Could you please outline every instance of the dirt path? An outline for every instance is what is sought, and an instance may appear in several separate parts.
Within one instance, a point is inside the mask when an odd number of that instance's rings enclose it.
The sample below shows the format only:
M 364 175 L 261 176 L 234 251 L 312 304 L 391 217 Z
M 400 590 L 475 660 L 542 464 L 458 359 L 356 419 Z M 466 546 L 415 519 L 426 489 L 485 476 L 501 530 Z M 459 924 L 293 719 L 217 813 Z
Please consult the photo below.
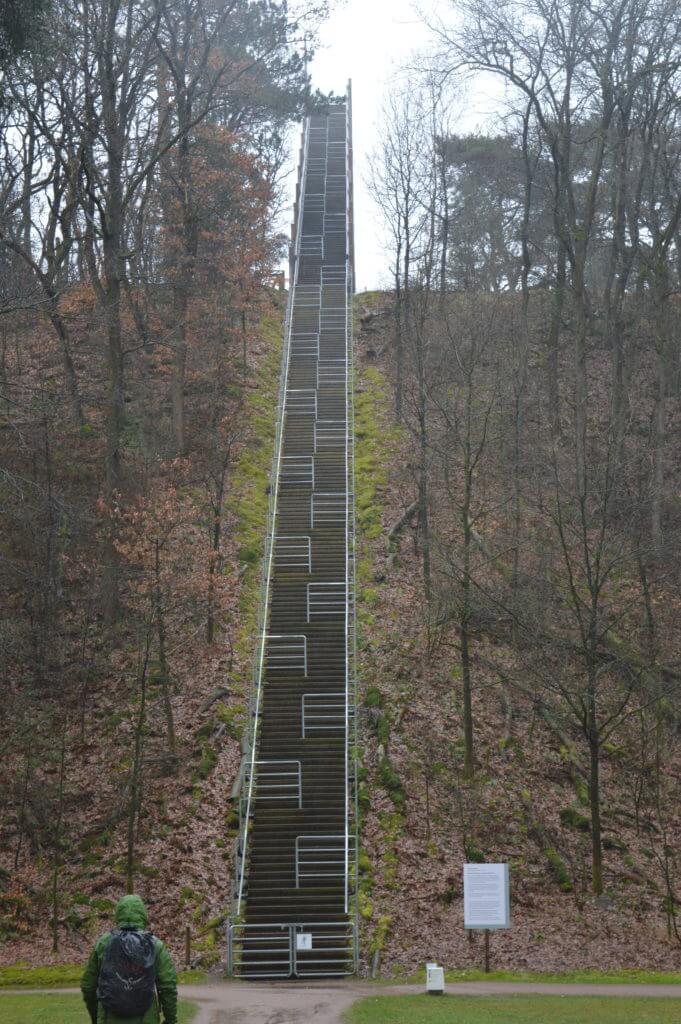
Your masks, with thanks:
M 202 1010 L 193 1024 L 313 1024 L 340 1024 L 342 1015 L 356 1000 L 367 996 L 417 994 L 425 989 L 420 985 L 389 986 L 348 981 L 335 983 L 323 982 L 306 984 L 302 982 L 258 984 L 233 982 L 221 984 L 182 987 L 183 996 L 199 1004 Z M 681 985 L 570 985 L 479 982 L 448 985 L 448 992 L 453 995 L 530 994 L 559 995 L 600 995 L 616 997 L 632 997 L 681 998 Z
M 193 1024 L 309 1024 L 339 1024 L 343 1012 L 355 1001 L 373 988 L 352 983 L 316 983 L 310 984 L 292 983 L 248 984 L 234 982 L 209 986 L 182 986 L 183 996 L 201 1005 L 201 1011 Z
M 342 1015 L 356 1000 L 369 996 L 423 993 L 422 985 L 391 986 L 348 981 L 309 983 L 245 983 L 235 982 L 180 986 L 181 997 L 197 1003 L 201 1009 L 193 1024 L 341 1024 Z M 453 995 L 491 995 L 532 994 L 574 996 L 582 995 L 620 997 L 681 998 L 681 985 L 597 985 L 476 982 L 449 984 L 447 991 Z M 0 990 L 0 1000 L 3 993 L 11 990 Z

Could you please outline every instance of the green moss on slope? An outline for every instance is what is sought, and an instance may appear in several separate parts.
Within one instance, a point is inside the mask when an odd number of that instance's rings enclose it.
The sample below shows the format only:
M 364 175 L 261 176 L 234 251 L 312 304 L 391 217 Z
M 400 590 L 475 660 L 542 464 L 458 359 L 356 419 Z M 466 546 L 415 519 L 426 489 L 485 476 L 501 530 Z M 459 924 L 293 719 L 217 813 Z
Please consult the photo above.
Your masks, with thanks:
M 244 572 L 240 597 L 240 626 L 235 642 L 235 650 L 248 664 L 252 655 L 259 605 L 261 576 L 259 571 L 263 555 L 269 502 L 269 489 L 273 449 L 276 433 L 276 419 L 282 347 L 283 322 L 279 315 L 273 314 L 262 322 L 261 332 L 269 348 L 245 402 L 244 419 L 250 426 L 250 436 L 239 456 L 232 479 L 228 507 L 235 520 L 235 535 Z

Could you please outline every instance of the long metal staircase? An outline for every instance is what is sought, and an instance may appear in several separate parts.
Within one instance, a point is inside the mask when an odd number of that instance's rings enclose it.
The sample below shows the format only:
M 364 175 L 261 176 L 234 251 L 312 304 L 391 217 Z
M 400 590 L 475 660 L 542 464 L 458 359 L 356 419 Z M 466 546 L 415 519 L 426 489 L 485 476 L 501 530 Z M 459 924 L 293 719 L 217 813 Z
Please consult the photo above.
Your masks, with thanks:
M 272 477 L 270 517 L 265 554 L 260 633 L 254 674 L 249 740 L 244 763 L 233 903 L 228 932 L 228 973 L 248 978 L 352 975 L 357 965 L 356 881 L 355 744 L 355 596 L 351 304 L 353 281 L 351 87 L 345 101 L 313 113 L 304 123 L 291 258 L 291 283 L 285 333 L 279 416 Z

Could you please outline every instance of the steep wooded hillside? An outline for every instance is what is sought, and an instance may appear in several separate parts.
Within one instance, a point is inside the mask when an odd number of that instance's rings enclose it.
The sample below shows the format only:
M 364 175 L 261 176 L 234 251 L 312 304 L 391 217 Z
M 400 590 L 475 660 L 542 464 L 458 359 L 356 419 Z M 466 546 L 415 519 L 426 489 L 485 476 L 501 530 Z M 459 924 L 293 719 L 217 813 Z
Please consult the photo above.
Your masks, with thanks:
M 123 449 L 127 473 L 140 490 L 127 496 L 116 527 L 122 566 L 122 613 L 114 630 L 106 626 L 97 598 L 102 544 L 98 519 L 88 510 L 96 506 L 103 441 L 99 415 L 92 409 L 86 430 L 36 419 L 6 436 L 3 490 L 7 528 L 3 536 L 2 643 L 6 671 L 1 729 L 0 918 L 3 963 L 78 960 L 109 919 L 112 907 L 125 888 L 133 885 L 150 903 L 154 926 L 179 953 L 186 925 L 193 929 L 195 954 L 210 962 L 217 957 L 215 919 L 223 917 L 229 901 L 232 855 L 231 789 L 240 760 L 240 741 L 248 693 L 274 431 L 283 309 L 278 293 L 261 294 L 262 321 L 248 329 L 248 364 L 234 360 L 228 379 L 194 377 L 197 391 L 191 396 L 191 457 L 151 458 L 141 402 L 164 384 L 164 368 L 155 357 L 141 356 L 140 390 L 130 387 L 130 422 L 137 425 Z M 48 336 L 17 330 L 26 388 L 33 364 L 56 358 Z M 209 434 L 199 432 L 218 380 L 227 406 Z M 77 349 L 79 372 L 88 360 L 86 341 Z
M 508 861 L 511 867 L 513 928 L 491 938 L 494 967 L 557 971 L 579 968 L 678 968 L 680 951 L 676 918 L 679 815 L 678 669 L 681 651 L 675 553 L 662 564 L 650 561 L 646 586 L 618 531 L 615 572 L 599 627 L 599 712 L 602 721 L 600 791 L 602 807 L 603 894 L 593 893 L 588 741 L 581 717 L 584 670 L 578 628 L 571 620 L 566 554 L 556 539 L 556 477 L 540 437 L 546 414 L 542 401 L 544 313 L 536 295 L 529 355 L 520 562 L 517 580 L 513 579 L 511 429 L 505 432 L 512 409 L 500 401 L 511 377 L 505 370 L 507 331 L 517 315 L 518 297 L 449 297 L 446 332 L 431 325 L 429 396 L 429 480 L 430 602 L 424 588 L 424 534 L 418 520 L 419 438 L 417 381 L 412 360 L 404 382 L 406 413 L 399 429 L 394 423 L 394 299 L 387 295 L 358 296 L 358 511 L 363 547 L 360 565 L 361 685 L 365 744 L 360 801 L 363 813 L 360 902 L 366 968 L 407 972 L 431 958 L 454 968 L 482 966 L 482 937 L 463 930 L 462 865 L 465 861 Z M 481 455 L 472 478 L 476 490 L 462 521 L 466 448 L 461 442 L 466 423 Z M 639 365 L 636 405 L 643 449 L 653 376 L 644 360 Z M 593 394 L 607 386 L 608 359 L 594 346 L 588 363 Z M 468 405 L 464 370 L 472 339 L 486 337 Z M 472 764 L 466 764 L 464 671 L 471 688 Z M 679 465 L 670 465 L 666 527 L 672 533 Z M 566 343 L 561 360 L 561 394 L 569 387 L 570 349 Z M 465 607 L 465 522 L 470 527 L 469 596 Z M 622 496 L 618 520 L 628 525 L 635 509 L 632 496 Z M 575 544 L 575 512 L 565 512 L 565 532 Z M 563 434 L 555 457 L 568 460 L 572 443 Z M 457 425 L 444 445 L 445 411 Z M 655 656 L 648 646 L 651 615 L 655 624 Z
M 415 482 L 418 454 L 408 424 L 394 426 L 391 393 L 392 300 L 386 295 L 359 299 L 357 414 L 357 499 L 360 536 L 362 840 L 360 891 L 363 965 L 387 973 L 411 970 L 431 956 L 452 967 L 480 966 L 481 938 L 463 933 L 461 864 L 466 860 L 509 860 L 512 873 L 513 929 L 492 939 L 494 965 L 539 970 L 597 967 L 676 968 L 679 954 L 675 931 L 675 853 L 681 829 L 677 812 L 678 752 L 673 694 L 679 640 L 672 577 L 662 573 L 651 588 L 666 683 L 663 704 L 632 701 L 604 745 L 601 771 L 605 894 L 593 895 L 585 740 L 555 684 L 561 659 L 577 676 L 578 660 L 563 634 L 548 640 L 561 615 L 561 603 L 547 582 L 549 524 L 534 510 L 535 540 L 523 548 L 525 609 L 542 579 L 544 626 L 532 644 L 522 620 L 514 637 L 505 552 L 497 514 L 508 482 L 502 457 L 485 469 L 485 507 L 493 511 L 476 525 L 476 596 L 470 634 L 475 773 L 465 772 L 460 621 L 456 577 L 447 560 L 460 544 L 455 501 L 440 478 L 432 494 L 434 596 L 429 607 L 422 588 L 422 541 L 416 525 Z M 152 501 L 126 517 L 126 563 L 136 568 L 123 591 L 133 611 L 110 640 L 97 613 L 86 619 L 72 601 L 62 610 L 58 635 L 76 680 L 61 704 L 28 702 L 16 686 L 6 706 L 3 732 L 2 963 L 78 960 L 105 923 L 131 869 L 136 887 L 150 902 L 154 923 L 181 958 L 185 926 L 193 931 L 195 963 L 216 964 L 221 954 L 218 925 L 228 905 L 233 827 L 230 792 L 239 761 L 239 742 L 248 685 L 280 344 L 280 312 L 251 337 L 252 362 L 241 378 L 241 415 L 227 472 L 220 567 L 212 597 L 221 626 L 210 643 L 206 633 L 212 543 L 204 467 L 177 459 L 155 465 Z M 18 680 L 27 674 L 20 599 L 5 582 L 4 641 Z M 637 603 L 613 633 L 622 660 L 640 666 L 643 617 Z M 64 434 L 64 452 L 79 444 L 79 487 L 91 488 L 87 457 L 100 442 L 95 429 Z M 157 539 L 166 667 L 159 662 Z M 87 577 L 87 557 L 68 562 L 72 587 Z M 613 678 L 602 693 L 607 706 L 620 707 L 622 692 Z M 139 804 L 132 802 L 136 759 L 141 766 Z M 56 905 L 59 949 L 52 953 L 52 916 Z M 143 448 L 130 447 L 127 457 L 141 467 Z M 170 749 L 167 695 L 171 701 L 174 751 Z M 454 470 L 449 485 L 454 495 L 462 482 Z M 531 366 L 539 365 L 540 349 L 533 348 Z

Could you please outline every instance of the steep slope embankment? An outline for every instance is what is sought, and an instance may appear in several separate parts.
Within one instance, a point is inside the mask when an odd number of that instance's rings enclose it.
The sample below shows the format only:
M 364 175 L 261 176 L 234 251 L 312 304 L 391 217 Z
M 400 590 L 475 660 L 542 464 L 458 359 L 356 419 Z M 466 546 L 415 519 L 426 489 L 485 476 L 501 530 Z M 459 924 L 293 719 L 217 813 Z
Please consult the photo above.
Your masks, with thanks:
M 235 820 L 230 795 L 241 757 L 240 741 L 247 710 L 279 379 L 282 308 L 263 295 L 271 310 L 250 334 L 247 366 L 234 360 L 228 401 L 210 433 L 193 423 L 190 454 L 184 459 L 148 460 L 143 439 L 125 449 L 130 474 L 147 473 L 142 497 L 127 500 L 119 531 L 124 613 L 112 636 L 95 609 L 89 619 L 84 594 L 89 560 L 97 566 L 96 535 L 80 537 L 80 556 L 66 564 L 58 656 L 71 665 L 69 686 L 56 682 L 64 666 L 54 663 L 53 678 L 37 682 L 31 670 L 31 649 L 22 636 L 20 595 L 6 583 L 4 631 L 9 685 L 5 718 L 0 728 L 2 813 L 0 820 L 0 964 L 42 964 L 82 960 L 94 937 L 108 927 L 114 903 L 125 890 L 130 871 L 135 889 L 149 903 L 152 928 L 169 942 L 179 964 L 184 962 L 185 928 L 192 930 L 192 958 L 209 965 L 222 955 L 220 926 L 229 905 Z M 98 463 L 86 450 L 99 444 L 99 424 L 93 411 L 92 426 L 78 441 L 86 451 L 68 476 L 64 471 L 73 452 L 68 435 L 58 440 L 59 500 L 72 501 L 77 490 L 96 495 Z M 201 380 L 192 396 L 192 408 L 209 415 L 213 383 Z M 17 532 L 13 541 L 16 558 L 23 557 Z M 52 950 L 56 919 L 57 950 Z
M 426 606 L 422 582 L 422 539 L 415 514 L 417 449 L 409 418 L 398 431 L 392 418 L 391 297 L 382 295 L 357 298 L 363 314 L 357 333 L 358 511 L 361 545 L 359 605 L 361 661 L 362 781 L 360 796 L 363 818 L 360 895 L 365 966 L 385 972 L 410 972 L 432 958 L 451 968 L 480 968 L 483 958 L 482 936 L 463 932 L 462 865 L 465 860 L 509 861 L 512 881 L 512 929 L 492 936 L 492 967 L 555 972 L 586 968 L 678 969 L 680 951 L 669 909 L 668 882 L 680 836 L 677 806 L 669 806 L 663 820 L 637 802 L 637 722 L 627 718 L 604 747 L 601 771 L 605 892 L 597 897 L 591 892 L 590 831 L 584 739 L 540 677 L 539 657 L 520 645 L 493 601 L 476 605 L 471 645 L 476 773 L 469 779 L 463 769 L 461 645 L 455 617 L 442 599 Z M 441 491 L 433 499 L 434 534 L 456 544 L 456 524 Z M 436 597 L 448 589 L 443 541 L 432 548 Z M 488 477 L 485 485 L 490 508 L 506 500 L 502 478 Z M 486 588 L 494 589 L 496 568 L 491 557 L 478 572 Z M 665 766 L 673 785 L 676 765 L 673 759 Z M 494 520 L 486 527 L 494 545 Z

